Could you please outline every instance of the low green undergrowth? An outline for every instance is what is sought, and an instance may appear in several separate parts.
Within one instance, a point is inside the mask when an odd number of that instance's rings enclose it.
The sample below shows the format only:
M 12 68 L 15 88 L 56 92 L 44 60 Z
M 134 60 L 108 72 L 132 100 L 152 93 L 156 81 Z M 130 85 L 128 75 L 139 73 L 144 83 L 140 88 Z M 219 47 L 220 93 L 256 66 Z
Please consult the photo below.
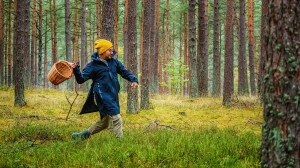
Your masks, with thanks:
M 257 97 L 242 97 L 235 100 L 233 105 L 229 107 L 221 106 L 221 98 L 206 98 L 190 99 L 178 96 L 168 95 L 164 96 L 154 95 L 151 100 L 151 109 L 141 111 L 135 115 L 126 114 L 126 94 L 120 94 L 121 115 L 124 121 L 124 137 L 117 140 L 109 130 L 93 135 L 90 139 L 83 141 L 75 141 L 70 138 L 71 132 L 84 130 L 99 119 L 98 113 L 77 116 L 87 93 L 80 93 L 72 108 L 68 121 L 65 121 L 69 107 L 66 97 L 73 96 L 71 92 L 67 92 L 52 90 L 27 90 L 25 95 L 27 99 L 27 105 L 21 108 L 13 106 L 13 91 L 10 89 L 0 90 L 0 145 L 0 167 L 240 167 L 260 167 L 259 159 L 261 135 L 261 108 Z

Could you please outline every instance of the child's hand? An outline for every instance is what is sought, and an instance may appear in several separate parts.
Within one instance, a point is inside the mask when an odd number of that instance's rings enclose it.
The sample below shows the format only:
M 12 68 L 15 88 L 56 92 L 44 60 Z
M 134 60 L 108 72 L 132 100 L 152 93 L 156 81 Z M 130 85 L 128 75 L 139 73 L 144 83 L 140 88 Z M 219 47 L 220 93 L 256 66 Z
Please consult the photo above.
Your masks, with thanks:
M 69 65 L 73 68 L 75 68 L 76 67 L 78 63 L 76 63 L 68 62 Z
M 133 89 L 137 88 L 138 84 L 137 82 L 133 82 L 132 84 L 131 82 L 131 88 Z

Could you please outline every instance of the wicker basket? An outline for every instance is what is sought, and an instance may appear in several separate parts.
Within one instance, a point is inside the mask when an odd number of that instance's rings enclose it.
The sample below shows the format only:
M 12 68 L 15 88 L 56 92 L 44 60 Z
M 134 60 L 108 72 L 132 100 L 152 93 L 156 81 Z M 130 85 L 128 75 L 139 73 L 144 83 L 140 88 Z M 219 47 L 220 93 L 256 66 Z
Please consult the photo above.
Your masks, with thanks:
M 73 70 L 69 63 L 66 61 L 57 61 L 52 67 L 47 76 L 48 79 L 52 84 L 57 85 L 68 79 L 72 77 L 73 73 Z

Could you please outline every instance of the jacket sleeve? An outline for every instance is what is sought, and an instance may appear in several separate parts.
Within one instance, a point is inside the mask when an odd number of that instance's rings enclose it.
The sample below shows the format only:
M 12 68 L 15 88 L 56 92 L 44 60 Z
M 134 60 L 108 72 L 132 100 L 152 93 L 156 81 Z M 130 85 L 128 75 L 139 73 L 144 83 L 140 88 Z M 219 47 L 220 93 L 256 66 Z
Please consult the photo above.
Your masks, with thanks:
M 81 74 L 80 70 L 80 66 L 78 64 L 73 70 L 73 72 L 75 77 L 78 84 L 82 84 L 83 83 L 89 79 L 91 79 L 92 73 L 92 69 L 91 64 L 87 64 L 83 70 Z
M 123 78 L 131 82 L 137 82 L 138 84 L 138 80 L 136 76 L 132 74 L 129 70 L 126 69 L 120 61 L 116 59 L 117 65 L 117 73 L 121 75 L 122 77 Z

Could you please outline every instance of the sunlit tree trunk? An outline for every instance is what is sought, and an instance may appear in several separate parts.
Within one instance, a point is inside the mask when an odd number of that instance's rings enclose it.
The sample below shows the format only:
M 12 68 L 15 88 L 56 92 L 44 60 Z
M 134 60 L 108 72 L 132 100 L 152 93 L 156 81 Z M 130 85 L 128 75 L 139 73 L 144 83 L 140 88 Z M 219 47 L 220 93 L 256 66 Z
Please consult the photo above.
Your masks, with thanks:
M 254 95 L 256 94 L 255 77 L 255 73 L 254 56 L 255 47 L 254 42 L 254 1 L 252 0 L 248 0 L 248 31 L 249 43 L 248 47 L 249 51 L 249 64 L 250 74 L 250 78 L 251 94 Z
M 16 5 L 15 22 L 16 23 L 14 29 L 15 34 L 14 47 L 14 69 L 13 67 L 14 85 L 15 98 L 14 105 L 17 106 L 22 106 L 26 105 L 24 91 L 24 62 L 23 58 L 25 57 L 29 57 L 30 55 L 29 47 L 30 22 L 30 0 L 15 0 Z
M 197 62 L 196 43 L 196 36 L 195 17 L 195 0 L 189 0 L 189 7 L 188 16 L 189 30 L 188 34 L 189 42 L 188 40 L 189 62 L 189 86 L 190 88 L 189 97 L 192 98 L 198 97 L 198 91 L 197 72 Z
M 137 62 L 137 45 L 136 40 L 137 42 L 136 21 L 136 15 L 137 11 L 136 6 L 136 0 L 129 0 L 128 9 L 128 15 L 127 20 L 128 28 L 127 35 L 126 35 L 128 39 L 128 63 L 127 67 L 133 74 L 137 76 L 138 75 Z M 136 89 L 132 89 L 128 88 L 127 91 L 128 95 L 127 100 L 127 113 L 131 113 L 131 114 L 139 112 L 138 111 L 138 90 Z
M 227 105 L 231 103 L 232 96 L 234 88 L 233 84 L 234 76 L 233 68 L 234 62 L 234 49 L 233 42 L 234 44 L 233 37 L 233 31 L 234 5 L 234 1 L 232 0 L 227 0 L 226 18 L 225 29 L 225 60 L 224 71 L 223 98 L 223 105 Z
M 298 168 L 300 165 L 300 126 L 299 122 L 300 114 L 299 98 L 300 86 L 299 82 L 300 72 L 300 33 L 300 23 L 299 18 L 300 8 L 299 1 L 290 1 L 288 2 L 280 0 L 278 1 L 268 1 L 268 9 L 266 17 L 265 34 L 263 37 L 266 43 L 264 43 L 266 60 L 265 67 L 263 100 L 264 108 L 264 118 L 262 134 L 261 159 L 261 167 L 289 167 Z

